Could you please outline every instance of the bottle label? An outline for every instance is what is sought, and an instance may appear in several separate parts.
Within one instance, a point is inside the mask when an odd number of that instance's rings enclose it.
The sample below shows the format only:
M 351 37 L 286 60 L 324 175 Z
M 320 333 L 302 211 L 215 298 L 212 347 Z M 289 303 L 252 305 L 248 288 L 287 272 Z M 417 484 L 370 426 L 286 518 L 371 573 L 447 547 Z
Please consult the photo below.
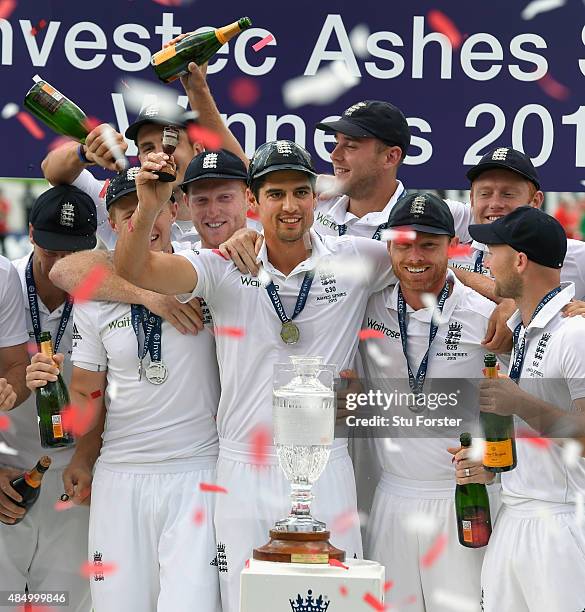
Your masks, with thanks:
M 53 436 L 56 438 L 60 438 L 64 437 L 63 427 L 62 423 L 61 414 L 56 414 L 51 416 L 52 422 Z
M 465 518 L 461 518 L 461 532 L 464 542 L 479 547 L 487 545 L 491 534 L 491 523 L 488 510 L 481 508 L 475 508 L 470 512 L 468 508 L 464 513 Z
M 512 440 L 510 438 L 500 441 L 486 441 L 485 446 L 485 450 L 483 462 L 484 466 L 497 468 L 509 466 L 513 465 L 513 455 Z
M 171 46 L 158 52 L 152 56 L 152 65 L 157 66 L 170 59 L 176 56 L 176 45 Z
M 59 92 L 46 83 L 44 83 L 40 89 L 36 92 L 32 96 L 34 102 L 51 114 L 55 114 L 59 108 L 65 103 L 65 97 Z
M 465 542 L 472 543 L 473 543 L 472 522 L 469 520 L 463 520 L 462 523 L 463 538 Z

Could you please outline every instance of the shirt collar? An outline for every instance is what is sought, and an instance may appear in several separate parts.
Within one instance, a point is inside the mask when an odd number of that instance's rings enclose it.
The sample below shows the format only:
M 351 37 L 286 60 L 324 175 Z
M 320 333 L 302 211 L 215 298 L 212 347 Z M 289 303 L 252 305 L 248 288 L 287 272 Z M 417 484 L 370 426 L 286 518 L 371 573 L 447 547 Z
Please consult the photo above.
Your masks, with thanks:
M 575 295 L 575 285 L 571 282 L 565 282 L 561 284 L 561 291 L 545 305 L 531 322 L 526 329 L 539 328 L 544 328 L 553 318 Z M 520 310 L 517 310 L 510 318 L 507 323 L 509 328 L 514 331 L 518 324 L 522 324 L 522 318 Z
M 310 241 L 311 253 L 308 257 L 297 265 L 288 276 L 285 275 L 274 267 L 268 259 L 266 241 L 264 241 L 258 254 L 258 259 L 262 264 L 265 271 L 285 279 L 294 275 L 306 272 L 306 271 L 315 269 L 319 261 L 322 257 L 331 253 L 324 243 L 322 238 L 311 228 L 308 234 L 308 240 Z
M 484 252 L 484 253 L 488 251 L 488 247 L 484 244 L 473 240 L 471 244 L 471 247 L 476 251 L 480 251 Z
M 341 196 L 333 205 L 329 212 L 329 216 L 339 225 L 351 223 L 376 226 L 387 222 L 392 209 L 405 190 L 401 181 L 397 180 L 397 187 L 393 195 L 382 211 L 377 211 L 368 213 L 360 218 L 357 217 L 352 213 L 348 211 L 348 207 L 350 198 L 346 195 Z

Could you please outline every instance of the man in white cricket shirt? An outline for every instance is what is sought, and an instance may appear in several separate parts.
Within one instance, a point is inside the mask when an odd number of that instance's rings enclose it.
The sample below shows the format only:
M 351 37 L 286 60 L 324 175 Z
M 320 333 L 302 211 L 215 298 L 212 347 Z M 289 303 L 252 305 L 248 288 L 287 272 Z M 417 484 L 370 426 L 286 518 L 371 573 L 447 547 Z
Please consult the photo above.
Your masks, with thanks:
M 390 216 L 390 226 L 416 232 L 415 240 L 393 240 L 388 246 L 394 272 L 399 282 L 372 296 L 368 302 L 363 325 L 364 329 L 383 330 L 384 339 L 371 339 L 361 343 L 360 350 L 367 379 L 376 384 L 404 382 L 407 391 L 429 393 L 424 379 L 453 379 L 448 388 L 451 392 L 460 386 L 456 381 L 481 378 L 485 349 L 480 345 L 495 304 L 462 284 L 448 268 L 448 251 L 455 232 L 452 214 L 443 200 L 429 193 L 412 193 L 397 203 Z M 466 424 L 457 427 L 455 418 L 448 427 L 401 426 L 378 432 L 375 441 L 377 453 L 383 472 L 377 488 L 367 530 L 366 555 L 386 566 L 386 578 L 395 584 L 385 597 L 392 606 L 415 596 L 408 608 L 418 612 L 446 612 L 437 595 L 440 589 L 471 601 L 479 601 L 481 568 L 484 550 L 462 547 L 458 541 L 454 504 L 455 485 L 451 456 L 447 449 L 458 446 L 458 437 L 473 422 L 477 428 L 478 407 L 422 409 L 401 406 L 389 409 L 388 416 L 399 415 L 415 418 L 417 414 L 427 417 L 465 417 Z M 436 561 L 427 567 L 422 563 L 425 555 L 441 537 L 446 537 L 445 548 Z M 468 467 L 483 483 L 492 483 L 494 475 L 484 471 L 482 466 L 470 462 Z M 491 497 L 494 519 L 498 503 L 498 486 L 494 485 Z M 374 342 L 390 365 L 385 365 L 369 347 Z M 433 296 L 436 306 L 425 303 L 427 295 Z
M 514 299 L 518 309 L 508 323 L 514 335 L 514 348 L 508 377 L 482 382 L 481 404 L 491 409 L 505 407 L 507 413 L 517 410 L 523 415 L 522 404 L 530 405 L 534 401 L 571 413 L 585 411 L 585 356 L 583 350 L 585 339 L 585 322 L 582 317 L 567 318 L 562 316 L 562 309 L 574 296 L 574 284 L 561 281 L 561 269 L 567 248 L 566 236 L 562 227 L 555 219 L 533 207 L 521 207 L 488 225 L 471 225 L 471 237 L 489 248 L 487 263 L 495 279 L 497 296 Z M 488 547 L 482 571 L 482 609 L 486 612 L 512 610 L 520 612 L 581 611 L 585 608 L 585 532 L 582 509 L 585 486 L 585 457 L 565 460 L 560 440 L 554 440 L 545 448 L 526 437 L 547 432 L 531 430 L 521 419 L 516 419 L 516 431 L 525 430 L 517 438 L 517 467 L 502 474 L 502 508 Z
M 196 256 L 184 251 L 182 258 L 149 252 L 147 246 L 152 224 L 168 192 L 151 171 L 160 168 L 159 158 L 153 155 L 138 176 L 140 205 L 134 220 L 134 231 L 120 234 L 115 257 L 117 271 L 132 282 L 167 293 L 185 293 L 204 297 L 217 327 L 241 329 L 240 338 L 221 334 L 216 338 L 222 389 L 217 421 L 220 438 L 218 481 L 229 493 L 218 497 L 215 526 L 227 571 L 220 574 L 224 611 L 237 612 L 239 604 L 239 574 L 254 547 L 266 543 L 268 531 L 289 509 L 289 487 L 279 467 L 274 448 L 270 447 L 260 468 L 255 464 L 253 436 L 264 429 L 271 440 L 272 371 L 275 363 L 288 361 L 288 355 L 319 355 L 342 371 L 352 363 L 357 347 L 357 336 L 368 296 L 392 280 L 386 247 L 376 241 L 351 237 L 322 239 L 311 230 L 315 201 L 313 168 L 308 152 L 290 141 L 276 141 L 260 146 L 251 163 L 249 203 L 259 214 L 267 239 L 258 257 L 274 283 L 264 286 L 250 275 L 240 273 L 234 264 L 215 252 L 203 252 Z M 354 473 L 344 440 L 336 440 L 328 465 L 315 487 L 314 517 L 331 524 L 335 517 L 356 511 Z M 328 263 L 335 257 L 345 255 L 371 268 L 370 274 L 348 276 L 331 272 Z M 334 545 L 345 549 L 349 557 L 362 554 L 358 523 L 331 541 Z

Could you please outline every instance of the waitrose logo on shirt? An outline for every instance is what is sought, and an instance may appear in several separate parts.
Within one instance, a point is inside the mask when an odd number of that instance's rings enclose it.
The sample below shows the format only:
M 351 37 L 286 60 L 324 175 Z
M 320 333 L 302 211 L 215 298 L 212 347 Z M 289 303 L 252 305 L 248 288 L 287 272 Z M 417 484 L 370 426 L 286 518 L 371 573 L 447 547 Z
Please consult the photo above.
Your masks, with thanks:
M 124 328 L 131 326 L 131 319 L 129 315 L 124 316 L 112 321 L 108 324 L 108 330 Z
M 367 320 L 367 327 L 376 331 L 384 333 L 387 337 L 394 338 L 399 338 L 400 334 L 398 331 L 392 330 L 384 325 L 384 324 L 377 321 L 368 317 Z

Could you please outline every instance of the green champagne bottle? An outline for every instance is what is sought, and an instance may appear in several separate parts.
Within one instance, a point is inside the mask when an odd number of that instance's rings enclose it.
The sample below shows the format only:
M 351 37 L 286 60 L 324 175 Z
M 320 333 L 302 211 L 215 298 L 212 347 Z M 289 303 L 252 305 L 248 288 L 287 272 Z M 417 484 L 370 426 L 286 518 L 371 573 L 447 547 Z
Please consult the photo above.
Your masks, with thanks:
M 44 386 L 37 389 L 36 400 L 41 444 L 43 448 L 49 448 L 70 446 L 74 444 L 74 438 L 64 429 L 62 411 L 70 403 L 68 391 L 60 373 L 56 382 L 49 382 Z M 53 358 L 53 346 L 50 332 L 40 332 L 41 353 Z
M 455 505 L 459 543 L 464 546 L 471 548 L 479 548 L 487 545 L 492 532 L 489 499 L 485 484 L 472 483 L 465 485 L 457 484 L 455 494 Z M 471 446 L 471 435 L 466 432 L 460 435 L 461 447 L 466 448 Z
M 33 115 L 57 133 L 71 138 L 83 144 L 89 132 L 86 114 L 74 103 L 37 75 L 32 78 L 35 83 L 25 96 L 24 105 Z
M 51 459 L 47 456 L 43 456 L 37 463 L 33 469 L 12 480 L 9 484 L 22 496 L 22 501 L 18 502 L 13 500 L 16 505 L 27 510 L 31 508 L 39 497 L 41 482 L 44 474 L 51 464 Z M 19 523 L 25 516 L 14 520 L 13 525 Z
M 517 466 L 514 421 L 513 416 L 504 416 L 491 413 L 480 412 L 480 420 L 483 430 L 486 443 L 483 462 L 485 469 L 495 473 L 510 471 Z M 496 355 L 487 353 L 484 357 L 484 375 L 488 378 L 498 378 Z
M 226 43 L 242 31 L 250 27 L 252 23 L 248 17 L 244 17 L 235 22 L 215 30 L 196 34 L 191 33 L 177 43 L 159 51 L 151 57 L 151 63 L 159 79 L 166 83 L 172 82 L 181 76 L 188 74 L 187 66 L 191 62 L 201 65 L 205 63 Z

